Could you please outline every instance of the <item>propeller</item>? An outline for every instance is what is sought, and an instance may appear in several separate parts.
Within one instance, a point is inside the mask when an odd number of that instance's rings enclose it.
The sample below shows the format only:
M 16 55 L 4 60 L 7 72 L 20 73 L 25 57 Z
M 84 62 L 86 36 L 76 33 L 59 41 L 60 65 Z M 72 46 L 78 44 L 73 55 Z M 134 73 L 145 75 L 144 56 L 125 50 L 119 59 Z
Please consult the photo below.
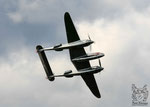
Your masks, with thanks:
M 99 64 L 101 68 L 101 62 L 99 58 Z
M 90 52 L 92 51 L 92 45 L 89 46 Z
M 89 40 L 91 40 L 89 33 L 88 36 Z
M 90 53 L 92 50 L 92 45 L 90 45 L 89 50 L 90 48 Z M 89 40 L 91 40 L 89 33 L 88 36 Z

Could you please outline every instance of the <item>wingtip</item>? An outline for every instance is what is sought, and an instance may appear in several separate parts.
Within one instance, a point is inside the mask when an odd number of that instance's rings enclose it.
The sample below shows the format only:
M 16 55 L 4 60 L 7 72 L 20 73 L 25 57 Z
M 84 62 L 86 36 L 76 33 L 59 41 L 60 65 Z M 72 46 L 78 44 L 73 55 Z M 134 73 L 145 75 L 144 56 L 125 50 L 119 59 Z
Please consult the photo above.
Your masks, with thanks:
M 102 97 L 99 95 L 95 97 L 100 98 Z
M 65 12 L 64 16 L 66 16 L 64 17 L 70 16 L 69 12 Z
M 94 94 L 97 98 L 101 98 L 101 97 L 100 93 L 96 93 L 98 94 Z
M 65 12 L 65 14 L 69 14 L 69 12 Z

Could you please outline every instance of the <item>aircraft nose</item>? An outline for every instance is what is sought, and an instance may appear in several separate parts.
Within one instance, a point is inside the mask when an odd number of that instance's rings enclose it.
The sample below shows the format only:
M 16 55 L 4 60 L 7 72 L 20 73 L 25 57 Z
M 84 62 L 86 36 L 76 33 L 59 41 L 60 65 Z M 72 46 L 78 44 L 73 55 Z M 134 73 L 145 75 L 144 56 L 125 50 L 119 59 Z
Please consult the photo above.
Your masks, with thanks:
M 91 43 L 94 43 L 94 41 L 91 41 Z

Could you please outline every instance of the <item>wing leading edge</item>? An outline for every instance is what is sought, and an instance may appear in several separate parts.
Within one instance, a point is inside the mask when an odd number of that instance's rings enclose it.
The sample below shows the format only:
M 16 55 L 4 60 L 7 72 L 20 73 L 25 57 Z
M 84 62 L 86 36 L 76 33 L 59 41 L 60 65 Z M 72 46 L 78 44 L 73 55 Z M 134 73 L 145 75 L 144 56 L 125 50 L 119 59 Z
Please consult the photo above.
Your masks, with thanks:
M 68 12 L 66 12 L 64 18 L 66 30 L 68 43 L 80 40 L 80 39 L 74 25 Z
M 66 30 L 67 37 L 68 43 L 80 40 L 80 39 L 74 25 L 70 16 L 68 12 L 66 12 L 64 17 Z M 91 67 L 89 61 L 81 62 L 73 62 L 72 59 L 76 58 L 80 56 L 86 55 L 86 53 L 84 49 L 85 48 L 79 48 L 75 47 L 77 48 L 73 47 L 75 48 L 71 48 L 69 49 L 70 57 L 70 58 L 75 67 L 76 67 L 77 70 L 81 70 L 82 69 Z M 100 93 L 97 86 L 95 79 L 93 74 L 82 74 L 81 76 L 85 82 L 86 84 L 94 95 L 99 98 L 101 97 Z

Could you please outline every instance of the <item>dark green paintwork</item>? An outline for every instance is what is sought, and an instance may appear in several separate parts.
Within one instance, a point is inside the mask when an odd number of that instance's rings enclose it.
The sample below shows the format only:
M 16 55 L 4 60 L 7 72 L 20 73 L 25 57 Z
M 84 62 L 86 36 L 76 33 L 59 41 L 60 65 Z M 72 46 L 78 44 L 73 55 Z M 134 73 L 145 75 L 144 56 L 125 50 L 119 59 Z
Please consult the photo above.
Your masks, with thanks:
M 64 16 L 66 31 L 68 43 L 80 40 L 80 39 L 74 25 L 68 12 L 66 12 Z M 91 67 L 89 61 L 81 62 L 73 62 L 72 59 L 80 56 L 86 55 L 86 53 L 84 49 L 85 48 L 73 47 L 75 48 L 71 48 L 69 49 L 70 57 L 70 58 L 72 62 L 76 68 L 78 70 Z M 90 74 L 82 74 L 81 76 L 85 82 L 86 84 L 94 95 L 99 98 L 101 97 L 101 96 L 98 89 L 95 79 L 93 74 L 92 73 Z
M 66 30 L 68 43 L 73 42 L 79 40 L 80 40 L 80 39 L 74 25 L 68 12 L 66 12 L 64 18 Z

